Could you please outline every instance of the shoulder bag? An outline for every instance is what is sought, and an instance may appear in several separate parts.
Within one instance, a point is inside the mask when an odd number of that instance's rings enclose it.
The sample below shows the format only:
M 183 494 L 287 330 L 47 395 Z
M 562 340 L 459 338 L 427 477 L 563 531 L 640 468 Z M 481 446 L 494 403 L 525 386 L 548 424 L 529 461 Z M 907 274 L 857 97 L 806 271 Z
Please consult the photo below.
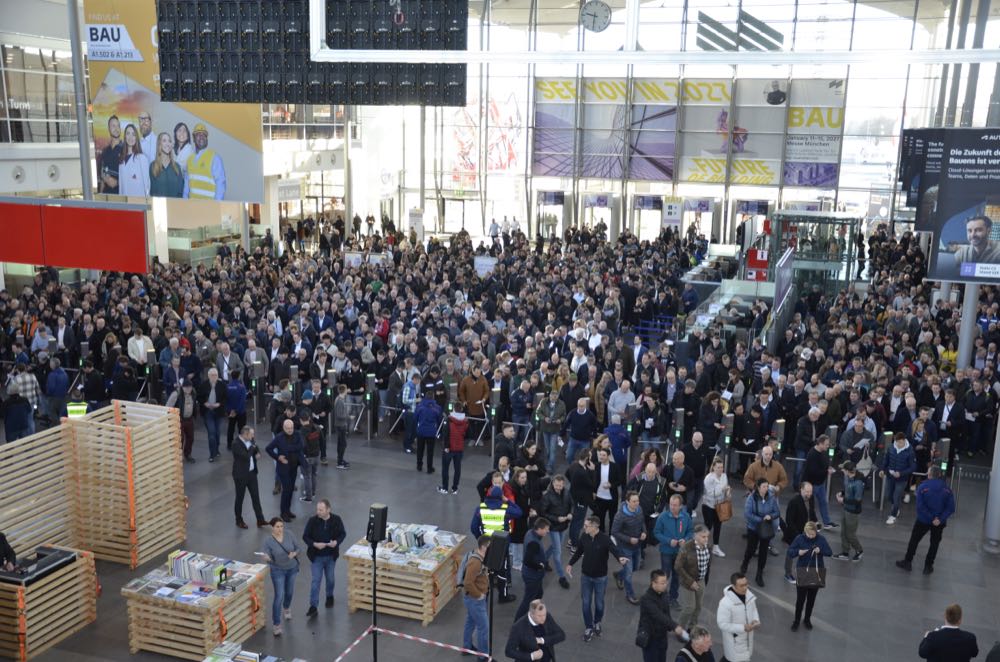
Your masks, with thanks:
M 637 631 L 635 639 L 635 644 L 637 647 L 644 648 L 648 645 L 650 637 L 649 631 L 642 626 L 640 626 Z
M 756 527 L 756 534 L 760 540 L 771 540 L 775 535 L 775 524 L 774 520 L 764 520 L 762 519 Z M 755 513 L 756 512 L 757 506 L 756 495 L 750 496 L 753 500 Z
M 824 588 L 826 583 L 826 568 L 819 566 L 818 554 L 813 554 L 815 563 L 811 566 L 807 564 L 806 566 L 797 568 L 796 577 L 796 586 L 800 588 L 810 588 L 817 589 Z

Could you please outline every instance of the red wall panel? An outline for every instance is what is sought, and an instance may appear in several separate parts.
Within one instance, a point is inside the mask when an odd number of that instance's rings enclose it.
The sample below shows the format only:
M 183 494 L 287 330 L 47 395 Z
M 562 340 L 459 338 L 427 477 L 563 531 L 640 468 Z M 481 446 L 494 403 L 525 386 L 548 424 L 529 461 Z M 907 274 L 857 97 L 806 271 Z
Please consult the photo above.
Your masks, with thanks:
M 55 266 L 145 273 L 147 268 L 146 216 L 140 211 L 132 211 L 52 206 L 46 205 L 41 208 L 42 226 L 45 243 L 45 264 Z
M 33 264 L 44 264 L 44 256 L 40 207 L 30 204 L 0 203 L 0 261 L 5 262 Z

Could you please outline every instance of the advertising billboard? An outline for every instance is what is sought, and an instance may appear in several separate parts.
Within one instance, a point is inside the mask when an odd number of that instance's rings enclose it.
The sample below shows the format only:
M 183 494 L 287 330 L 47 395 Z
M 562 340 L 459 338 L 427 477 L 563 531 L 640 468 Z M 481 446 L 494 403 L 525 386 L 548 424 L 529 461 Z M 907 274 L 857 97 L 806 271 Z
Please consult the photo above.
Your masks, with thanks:
M 842 79 L 796 79 L 791 82 L 783 174 L 783 181 L 786 186 L 798 186 L 832 188 L 836 186 L 838 179 L 841 142 L 844 125 L 844 111 L 846 92 L 846 81 Z
M 250 202 L 263 201 L 263 171 L 260 104 L 169 103 L 160 100 L 156 2 L 152 0 L 85 0 L 84 8 L 97 172 L 97 192 L 113 196 L 136 197 L 161 197 Z
M 934 232 L 934 242 L 930 257 L 928 279 L 948 281 L 995 283 L 1000 279 L 1000 130 L 993 128 L 951 129 L 946 131 L 935 208 L 928 218 L 914 225 L 916 230 Z

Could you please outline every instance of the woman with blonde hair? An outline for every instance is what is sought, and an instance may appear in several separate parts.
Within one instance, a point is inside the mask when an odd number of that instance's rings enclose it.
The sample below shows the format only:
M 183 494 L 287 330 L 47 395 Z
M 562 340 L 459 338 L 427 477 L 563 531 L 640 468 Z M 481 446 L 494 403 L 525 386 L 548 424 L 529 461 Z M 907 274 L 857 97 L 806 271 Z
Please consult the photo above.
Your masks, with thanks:
M 173 140 L 168 132 L 161 132 L 157 137 L 157 152 L 149 170 L 150 188 L 150 196 L 178 198 L 182 197 L 184 182 L 184 173 L 174 157 Z

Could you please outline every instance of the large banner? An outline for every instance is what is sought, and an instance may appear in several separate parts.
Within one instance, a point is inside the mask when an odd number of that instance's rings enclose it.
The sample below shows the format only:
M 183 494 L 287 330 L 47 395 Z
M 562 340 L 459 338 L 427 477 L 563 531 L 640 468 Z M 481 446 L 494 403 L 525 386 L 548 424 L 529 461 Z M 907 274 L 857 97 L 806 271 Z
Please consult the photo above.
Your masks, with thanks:
M 915 225 L 915 230 L 934 232 L 934 246 L 930 260 L 929 278 L 933 280 L 996 283 L 1000 278 L 1000 130 L 987 128 L 946 130 L 936 200 L 936 209 L 927 220 Z
M 624 79 L 583 79 L 582 90 L 578 90 L 574 79 L 535 79 L 533 174 L 540 176 L 574 176 L 574 145 L 577 125 L 582 129 L 578 175 L 584 177 L 619 179 L 624 175 L 626 153 L 629 161 L 629 179 L 667 181 L 673 180 L 678 81 L 670 79 L 637 79 L 633 82 L 631 118 L 627 112 L 628 89 Z M 576 116 L 576 102 L 579 94 L 582 102 L 579 121 Z
M 95 148 L 99 193 L 132 197 L 160 197 L 259 202 L 263 200 L 263 166 L 260 104 L 167 103 L 160 100 L 156 5 L 154 0 L 84 0 Z
M 785 186 L 800 186 L 830 188 L 837 187 L 841 144 L 844 123 L 845 90 L 846 81 L 842 79 L 821 79 L 801 80 L 791 82 L 783 179 Z

